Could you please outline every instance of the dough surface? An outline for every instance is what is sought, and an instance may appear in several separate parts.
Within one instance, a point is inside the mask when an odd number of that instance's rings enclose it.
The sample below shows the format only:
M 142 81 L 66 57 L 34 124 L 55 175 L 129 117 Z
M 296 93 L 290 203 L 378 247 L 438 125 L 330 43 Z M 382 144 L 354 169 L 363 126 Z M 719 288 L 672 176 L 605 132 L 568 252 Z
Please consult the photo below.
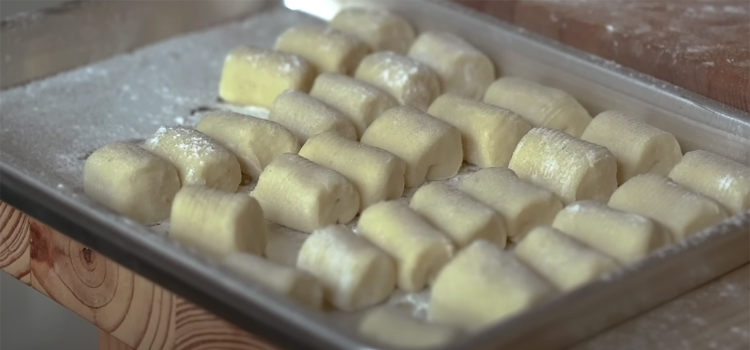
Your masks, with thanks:
M 329 27 L 305 25 L 291 28 L 282 33 L 277 39 L 274 48 L 280 51 L 299 55 L 307 59 L 316 69 L 318 74 L 323 73 L 338 73 L 350 75 L 364 56 L 370 52 L 369 46 L 355 36 L 346 33 Z
M 87 158 L 84 167 L 83 181 L 84 193 L 94 200 L 119 213 L 144 224 L 151 224 L 167 218 L 170 212 L 174 196 L 180 188 L 180 180 L 176 169 L 168 162 L 154 154 L 136 145 L 123 142 L 117 142 L 103 146 L 98 149 Z
M 344 226 L 336 225 L 314 231 L 301 247 L 296 265 L 301 269 L 307 271 L 318 278 L 323 283 L 325 299 L 338 309 L 352 311 L 379 303 L 388 298 L 394 289 L 396 278 L 396 270 L 393 260 L 384 252 Z
M 432 281 L 443 265 L 449 261 L 453 254 L 453 247 L 450 241 L 444 234 L 433 227 L 402 200 L 380 202 L 371 206 L 361 214 L 357 227 L 358 233 L 394 257 L 398 270 L 397 284 L 400 289 L 407 291 L 419 291 Z
M 289 89 L 277 97 L 270 109 L 269 120 L 279 123 L 289 130 L 302 145 L 312 136 L 328 131 L 334 131 L 349 139 L 356 140 L 357 136 L 355 127 L 348 117 L 334 108 L 303 92 Z
M 227 102 L 240 105 L 251 105 L 264 107 L 268 108 L 279 94 L 288 89 L 294 89 L 302 91 L 309 91 L 316 74 L 313 66 L 301 56 L 257 47 L 241 47 L 232 51 L 226 58 L 222 72 L 218 95 Z
M 456 175 L 462 163 L 463 157 L 460 132 L 456 128 L 413 107 L 405 106 L 398 106 L 390 109 L 381 114 L 364 133 L 361 140 L 362 143 L 389 151 L 406 162 L 406 170 L 405 181 L 406 187 L 413 187 L 421 185 L 425 180 L 441 180 Z
M 347 223 L 352 220 L 359 210 L 360 198 L 355 186 L 341 174 L 335 171 L 316 164 L 294 153 L 286 153 L 279 156 L 263 171 L 253 192 L 253 196 L 259 201 L 268 220 L 287 227 L 305 232 L 311 232 L 316 229 L 339 223 Z
M 330 27 L 348 33 L 357 37 L 368 44 L 372 51 L 392 51 L 401 54 L 405 54 L 414 40 L 415 36 L 414 30 L 407 20 L 399 16 L 387 11 L 376 9 L 357 8 L 353 7 L 344 9 L 337 13 L 335 17 L 329 23 Z
M 561 90 L 544 86 L 525 79 L 513 77 L 503 77 L 491 84 L 484 95 L 484 102 L 496 105 L 510 110 L 522 116 L 534 126 L 560 130 L 579 138 L 590 122 L 591 117 L 584 107 L 579 104 L 572 96 Z
M 299 149 L 298 142 L 292 133 L 280 124 L 270 121 L 227 111 L 215 111 L 206 114 L 196 127 L 197 130 L 209 136 L 231 151 L 238 159 L 242 173 L 249 174 L 252 178 L 257 179 L 263 169 L 279 155 L 285 153 L 296 153 Z
M 580 200 L 594 200 L 605 204 L 617 187 L 617 166 L 614 156 L 604 147 L 581 140 L 557 130 L 542 128 L 534 128 L 525 135 L 518 144 L 508 166 L 521 178 L 553 191 L 561 197 L 564 204 L 568 204 Z
M 217 190 L 200 186 L 188 186 L 182 188 L 175 197 L 171 213 L 171 223 L 169 231 L 169 236 L 215 257 L 224 258 L 235 252 L 246 252 L 257 255 L 263 255 L 267 239 L 267 225 L 263 211 L 255 198 L 246 193 L 236 193 Z
M 300 150 L 300 155 L 320 165 L 336 171 L 342 174 L 356 186 L 360 199 L 360 211 L 380 201 L 399 198 L 403 194 L 404 186 L 405 163 L 401 159 L 387 151 L 374 147 L 359 143 L 333 132 L 327 132 L 313 137 Z
M 510 110 L 451 94 L 444 94 L 436 99 L 430 106 L 428 110 L 429 114 L 454 126 L 461 131 L 464 156 L 465 161 L 483 167 L 503 167 L 508 166 L 512 155 L 519 141 L 533 127 L 518 115 Z
M 496 74 L 494 64 L 487 56 L 465 40 L 451 33 L 434 31 L 428 31 L 420 34 L 409 50 L 408 56 L 424 63 L 434 70 L 440 78 L 443 91 L 477 100 L 481 99 L 485 91 L 495 78 Z
M 394 346 L 410 349 L 432 348 L 447 344 L 458 337 L 459 333 L 457 329 L 442 325 L 426 323 L 415 319 L 399 310 L 389 306 L 382 306 L 367 312 L 360 323 L 357 331 L 365 337 L 385 345 Z

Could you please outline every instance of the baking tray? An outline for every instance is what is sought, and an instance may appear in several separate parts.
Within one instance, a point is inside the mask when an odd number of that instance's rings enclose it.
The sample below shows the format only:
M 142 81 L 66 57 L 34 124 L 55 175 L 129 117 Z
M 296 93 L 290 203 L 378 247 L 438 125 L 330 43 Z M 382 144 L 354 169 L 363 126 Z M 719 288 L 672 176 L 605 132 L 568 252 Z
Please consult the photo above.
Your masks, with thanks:
M 538 36 L 452 3 L 433 1 L 352 1 L 334 0 L 230 1 L 153 1 L 79 2 L 49 11 L 15 18 L 0 25 L 0 162 L 0 198 L 119 263 L 249 331 L 287 348 L 335 349 L 381 348 L 346 329 L 340 316 L 332 317 L 308 311 L 258 286 L 243 281 L 191 250 L 164 237 L 162 226 L 146 227 L 111 212 L 84 197 L 80 187 L 84 158 L 93 150 L 112 141 L 144 139 L 161 125 L 194 124 L 206 108 L 227 107 L 216 104 L 216 94 L 221 66 L 227 51 L 243 43 L 270 47 L 276 36 L 289 26 L 328 19 L 343 6 L 357 5 L 387 8 L 408 18 L 420 31 L 430 29 L 446 30 L 462 36 L 488 54 L 498 65 L 503 75 L 522 76 L 569 91 L 593 114 L 606 109 L 629 110 L 643 116 L 645 121 L 675 134 L 685 151 L 702 148 L 750 165 L 750 115 L 735 109 Z M 642 261 L 477 334 L 448 345 L 445 349 L 477 349 L 518 348 L 553 349 L 565 347 L 674 297 L 750 261 L 750 213 L 746 213 L 663 250 Z M 243 113 L 258 114 L 259 110 L 245 109 Z

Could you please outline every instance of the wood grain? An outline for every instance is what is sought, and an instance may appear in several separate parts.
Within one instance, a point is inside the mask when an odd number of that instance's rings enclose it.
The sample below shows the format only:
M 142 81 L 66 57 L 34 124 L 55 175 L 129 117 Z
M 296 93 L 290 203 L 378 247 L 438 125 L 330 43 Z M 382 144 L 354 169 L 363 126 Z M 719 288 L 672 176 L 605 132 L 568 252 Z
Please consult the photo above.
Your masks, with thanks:
M 17 279 L 29 285 L 31 284 L 30 267 L 30 255 L 29 220 L 27 215 L 4 203 L 0 202 L 0 269 L 8 273 Z

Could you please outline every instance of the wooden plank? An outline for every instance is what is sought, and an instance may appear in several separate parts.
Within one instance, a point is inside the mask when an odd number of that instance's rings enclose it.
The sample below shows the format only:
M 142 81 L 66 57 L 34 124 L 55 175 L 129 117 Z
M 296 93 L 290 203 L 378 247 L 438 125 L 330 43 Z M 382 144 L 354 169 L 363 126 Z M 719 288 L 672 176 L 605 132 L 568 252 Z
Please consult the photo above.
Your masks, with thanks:
M 0 202 L 0 269 L 8 273 L 17 279 L 29 285 L 31 284 L 30 267 L 30 242 L 28 226 L 29 224 L 28 216 L 8 205 L 4 203 Z
M 118 339 L 103 330 L 99 329 L 99 350 L 134 350 L 134 349 L 125 344 Z

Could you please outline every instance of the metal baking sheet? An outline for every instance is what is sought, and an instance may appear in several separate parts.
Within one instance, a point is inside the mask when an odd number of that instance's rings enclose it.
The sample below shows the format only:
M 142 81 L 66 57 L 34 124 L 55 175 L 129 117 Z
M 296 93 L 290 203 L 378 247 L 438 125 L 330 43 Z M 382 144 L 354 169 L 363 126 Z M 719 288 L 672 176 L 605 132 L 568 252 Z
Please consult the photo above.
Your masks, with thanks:
M 148 228 L 105 210 L 81 194 L 81 174 L 85 156 L 98 147 L 117 140 L 142 140 L 162 125 L 193 125 L 207 108 L 227 108 L 215 101 L 223 56 L 236 45 L 252 44 L 270 47 L 278 34 L 292 25 L 322 22 L 344 6 L 354 5 L 387 8 L 408 18 L 419 30 L 435 29 L 456 32 L 490 55 L 505 75 L 523 76 L 571 92 L 593 113 L 608 109 L 623 109 L 640 113 L 647 122 L 675 134 L 684 150 L 705 149 L 750 164 L 750 115 L 670 85 L 569 48 L 450 3 L 431 1 L 380 1 L 290 0 L 245 2 L 222 1 L 206 8 L 204 2 L 180 2 L 178 16 L 168 6 L 145 1 L 97 3 L 7 22 L 0 29 L 2 55 L 0 73 L 13 70 L 14 74 L 0 74 L 0 87 L 32 82 L 0 91 L 0 198 L 132 269 L 256 334 L 288 348 L 344 349 L 378 347 L 352 334 L 350 315 L 325 316 L 305 310 L 252 284 L 243 282 L 188 248 L 167 239 L 163 234 L 166 224 Z M 446 348 L 515 348 L 554 349 L 569 345 L 684 292 L 749 261 L 750 212 L 661 251 L 651 257 L 481 333 L 462 339 Z M 271 241 L 276 261 L 289 261 L 304 237 L 274 225 L 275 236 Z M 420 316 L 428 293 L 398 294 L 389 301 L 409 307 Z M 63 40 L 29 40 L 44 29 L 56 31 Z M 245 13 L 245 19 L 189 33 L 206 25 L 226 21 Z M 116 40 L 90 35 L 90 31 L 117 32 Z M 117 16 L 123 5 L 139 27 Z M 83 38 L 91 45 L 73 50 L 64 48 Z M 262 116 L 263 110 L 246 107 L 237 111 Z M 79 68 L 46 78 L 45 75 L 74 67 Z M 203 13 L 202 21 L 192 21 L 196 13 Z M 156 43 L 131 52 L 127 50 L 149 43 Z M 159 20 L 170 16 L 171 26 Z M 178 33 L 183 35 L 164 40 L 166 36 Z

